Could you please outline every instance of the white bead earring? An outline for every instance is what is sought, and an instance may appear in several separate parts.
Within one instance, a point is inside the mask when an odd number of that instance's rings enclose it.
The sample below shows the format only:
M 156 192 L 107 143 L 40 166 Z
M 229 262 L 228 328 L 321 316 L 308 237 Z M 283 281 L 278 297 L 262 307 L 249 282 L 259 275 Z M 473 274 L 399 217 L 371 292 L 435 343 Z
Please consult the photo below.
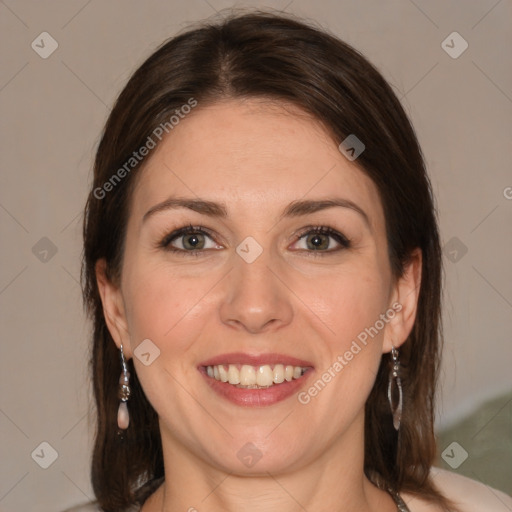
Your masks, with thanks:
M 122 371 L 119 381 L 119 386 L 118 397 L 121 401 L 119 406 L 117 418 L 118 426 L 121 430 L 126 430 L 129 425 L 129 414 L 127 404 L 131 391 L 129 384 L 130 373 L 128 371 L 123 351 L 123 346 L 121 342 L 120 348 L 120 352 Z

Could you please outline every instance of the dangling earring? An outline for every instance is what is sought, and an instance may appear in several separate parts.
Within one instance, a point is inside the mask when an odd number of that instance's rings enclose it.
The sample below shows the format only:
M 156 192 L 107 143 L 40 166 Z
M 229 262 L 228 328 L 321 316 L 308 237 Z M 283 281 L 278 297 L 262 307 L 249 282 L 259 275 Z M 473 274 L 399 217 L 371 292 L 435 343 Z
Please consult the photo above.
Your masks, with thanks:
M 119 387 L 118 396 L 121 401 L 119 406 L 117 418 L 119 428 L 123 430 L 127 429 L 129 425 L 129 414 L 126 401 L 128 401 L 131 391 L 129 384 L 130 373 L 128 371 L 123 351 L 123 347 L 121 342 L 120 348 L 120 352 L 122 371 L 119 381 Z
M 402 414 L 402 408 L 403 402 L 402 389 L 400 375 L 400 371 L 399 350 L 392 346 L 392 358 L 393 362 L 389 377 L 388 390 L 388 398 L 390 405 L 393 418 L 393 425 L 395 430 L 399 431 Z M 394 381 L 398 390 L 398 405 L 394 406 L 392 395 L 392 385 Z

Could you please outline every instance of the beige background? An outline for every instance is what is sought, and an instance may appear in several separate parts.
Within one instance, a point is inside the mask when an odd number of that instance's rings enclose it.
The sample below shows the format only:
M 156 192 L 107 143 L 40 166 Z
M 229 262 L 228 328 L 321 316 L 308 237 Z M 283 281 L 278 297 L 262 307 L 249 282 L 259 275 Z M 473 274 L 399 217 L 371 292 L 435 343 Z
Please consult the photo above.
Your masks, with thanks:
M 233 4 L 228 0 L 155 1 L 114 0 L 32 1 L 0 1 L 0 37 L 3 63 L 0 73 L 1 139 L 0 225 L 1 232 L 0 301 L 1 314 L 0 399 L 0 512 L 56 511 L 92 498 L 88 463 L 92 431 L 88 418 L 90 393 L 86 377 L 88 329 L 82 309 L 79 282 L 82 211 L 91 177 L 91 161 L 110 107 L 130 74 L 156 46 L 189 23 L 205 18 Z M 512 180 L 510 157 L 512 98 L 512 3 L 508 0 L 478 0 L 462 2 L 396 0 L 383 2 L 285 0 L 244 5 L 265 5 L 313 18 L 362 51 L 392 83 L 415 125 L 438 199 L 442 237 L 445 245 L 446 289 L 445 317 L 447 342 L 438 425 L 446 427 L 488 399 L 512 389 L 512 290 L 511 286 Z M 451 58 L 440 45 L 451 32 L 458 31 L 470 46 L 459 58 Z M 58 42 L 58 50 L 43 60 L 30 45 L 45 30 Z M 30 455 L 44 441 L 58 451 L 58 458 L 46 471 Z M 32 248 L 46 236 L 58 250 L 54 255 L 41 252 Z M 484 420 L 490 424 L 497 413 L 506 414 L 512 426 L 511 403 Z

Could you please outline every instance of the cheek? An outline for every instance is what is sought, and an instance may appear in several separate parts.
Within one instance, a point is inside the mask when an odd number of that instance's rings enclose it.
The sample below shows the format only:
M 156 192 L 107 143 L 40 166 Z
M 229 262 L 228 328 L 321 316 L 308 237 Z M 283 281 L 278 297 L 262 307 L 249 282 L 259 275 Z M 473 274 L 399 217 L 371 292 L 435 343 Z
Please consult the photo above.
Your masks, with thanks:
M 206 311 L 209 306 L 208 293 L 217 280 L 213 276 L 207 275 L 191 279 L 178 278 L 163 267 L 139 266 L 144 272 L 131 274 L 127 279 L 126 294 L 129 298 L 127 309 L 128 325 L 133 351 L 144 340 L 149 339 L 160 351 L 152 364 L 146 366 L 135 359 L 136 371 L 146 396 L 157 412 L 162 413 L 167 410 L 174 410 L 190 428 L 197 413 L 188 393 L 182 388 L 187 378 L 197 378 L 195 367 L 190 361 L 198 358 L 190 354 L 197 349 L 194 344 L 204 330 L 205 318 L 212 313 Z
M 362 332 L 376 323 L 379 319 L 380 315 L 386 311 L 387 307 L 388 285 L 385 277 L 380 274 L 378 270 L 368 267 L 344 272 L 337 272 L 316 281 L 316 286 L 311 285 L 302 291 L 303 296 L 307 297 L 312 310 L 320 317 L 331 330 L 331 338 L 335 340 L 334 344 L 341 348 L 354 339 Z
M 333 423 L 334 430 L 354 416 L 362 409 L 373 386 L 382 355 L 382 347 L 385 324 L 380 319 L 387 309 L 385 284 L 377 274 L 372 278 L 359 275 L 340 279 L 330 285 L 322 296 L 317 296 L 319 310 L 323 310 L 323 320 L 333 331 L 325 341 L 323 348 L 322 368 L 319 368 L 316 379 L 300 398 L 301 403 L 311 403 L 320 410 L 328 410 Z
M 324 380 L 336 381 L 330 392 L 324 396 L 335 402 L 342 401 L 346 407 L 348 398 L 355 393 L 353 406 L 361 406 L 372 387 L 381 359 L 383 338 L 386 324 L 381 319 L 388 309 L 387 302 L 388 291 L 386 277 L 381 275 L 376 268 L 372 271 L 367 268 L 337 276 L 336 279 L 325 280 L 322 293 L 315 292 L 316 311 L 331 331 L 324 345 L 325 354 L 324 363 L 320 376 L 322 379 L 322 372 L 328 372 Z
M 207 275 L 195 278 L 180 279 L 171 273 L 168 268 L 161 266 L 138 266 L 145 271 L 128 273 L 126 295 L 129 299 L 127 306 L 127 314 L 130 336 L 135 347 L 143 340 L 147 338 L 157 345 L 163 353 L 163 348 L 167 352 L 171 351 L 175 353 L 186 350 L 201 331 L 201 323 L 197 320 L 204 314 L 204 310 L 208 306 L 207 292 L 215 283 L 212 277 Z

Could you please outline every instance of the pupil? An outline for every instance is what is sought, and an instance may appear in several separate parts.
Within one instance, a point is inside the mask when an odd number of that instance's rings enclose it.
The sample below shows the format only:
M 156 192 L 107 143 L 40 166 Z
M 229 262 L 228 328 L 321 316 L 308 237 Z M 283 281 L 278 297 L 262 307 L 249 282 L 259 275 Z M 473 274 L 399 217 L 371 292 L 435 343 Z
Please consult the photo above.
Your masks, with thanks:
M 201 245 L 201 242 L 197 234 L 192 234 L 194 235 L 190 235 L 186 238 L 186 242 L 185 245 L 190 247 L 191 248 L 195 249 L 199 245 Z
M 312 236 L 310 239 L 311 244 L 316 248 L 324 248 L 327 246 L 326 245 L 322 239 L 322 236 L 317 234 L 313 235 Z

